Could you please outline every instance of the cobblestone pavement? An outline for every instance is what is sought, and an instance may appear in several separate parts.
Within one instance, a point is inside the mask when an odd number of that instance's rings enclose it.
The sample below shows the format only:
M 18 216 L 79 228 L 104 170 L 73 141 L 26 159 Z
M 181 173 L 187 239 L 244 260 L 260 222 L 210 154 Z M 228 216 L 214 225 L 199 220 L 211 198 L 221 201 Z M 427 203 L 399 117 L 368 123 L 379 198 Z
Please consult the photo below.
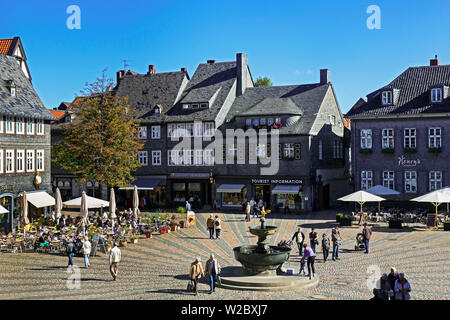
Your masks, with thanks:
M 395 266 L 400 272 L 404 272 L 412 287 L 412 299 L 450 299 L 450 233 L 441 231 L 427 231 L 423 228 L 394 231 L 382 226 L 375 226 L 369 255 L 354 250 L 355 237 L 360 228 L 355 226 L 342 228 L 344 238 L 340 261 L 329 261 L 323 263 L 321 249 L 318 250 L 316 269 L 321 281 L 318 287 L 305 291 L 295 290 L 276 292 L 235 291 L 218 288 L 213 295 L 207 294 L 209 287 L 204 279 L 200 285 L 200 294 L 196 297 L 185 291 L 189 264 L 199 255 L 205 264 L 210 252 L 214 252 L 223 268 L 239 266 L 238 262 L 234 260 L 232 248 L 241 244 L 256 243 L 256 238 L 248 232 L 248 226 L 257 223 L 257 219 L 246 224 L 242 214 L 220 213 L 223 223 L 222 239 L 210 240 L 205 225 L 208 214 L 197 214 L 197 227 L 179 230 L 165 235 L 156 235 L 151 239 L 139 239 L 139 244 L 130 244 L 122 250 L 122 261 L 119 267 L 118 281 L 112 281 L 109 271 L 107 255 L 91 258 L 91 267 L 85 270 L 82 257 L 76 257 L 75 262 L 80 268 L 81 276 L 80 289 L 67 289 L 67 257 L 42 253 L 0 253 L 0 299 L 187 299 L 237 299 L 242 300 L 278 299 L 368 299 L 373 296 L 367 285 L 371 269 L 380 268 L 381 272 L 388 272 L 390 266 Z M 271 245 L 290 238 L 300 224 L 306 235 L 314 226 L 320 235 L 324 232 L 330 235 L 330 229 L 334 224 L 335 212 L 330 211 L 298 216 L 267 215 L 267 225 L 276 225 L 279 231 L 269 238 Z M 294 267 L 298 270 L 298 252 L 295 248 L 286 267 Z

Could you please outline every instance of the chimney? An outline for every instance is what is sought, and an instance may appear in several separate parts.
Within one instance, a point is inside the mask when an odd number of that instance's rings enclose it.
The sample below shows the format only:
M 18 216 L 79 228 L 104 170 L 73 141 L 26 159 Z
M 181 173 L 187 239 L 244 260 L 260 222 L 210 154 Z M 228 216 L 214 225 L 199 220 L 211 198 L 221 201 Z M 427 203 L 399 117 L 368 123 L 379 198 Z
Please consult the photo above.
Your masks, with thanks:
M 431 59 L 430 62 L 430 66 L 438 66 L 440 65 L 440 61 L 438 59 L 437 55 L 435 55 L 435 59 Z
M 208 65 L 209 64 L 213 64 L 216 63 L 216 60 L 207 60 Z
M 148 74 L 154 74 L 156 73 L 155 69 L 155 65 L 149 65 L 148 72 Z
M 330 70 L 328 69 L 321 69 L 320 72 L 320 84 L 328 84 L 330 81 Z
M 248 83 L 247 74 L 248 76 L 247 67 L 248 59 L 246 54 L 244 53 L 237 53 L 236 56 L 236 73 L 237 79 L 236 96 L 240 96 L 243 95 L 247 87 L 247 81 Z
M 180 69 L 181 71 L 182 72 L 187 73 L 187 69 L 188 68 L 184 67 Z
M 123 77 L 125 73 L 125 70 L 121 70 L 117 72 L 116 75 L 117 81 L 116 81 L 118 85 L 120 81 Z

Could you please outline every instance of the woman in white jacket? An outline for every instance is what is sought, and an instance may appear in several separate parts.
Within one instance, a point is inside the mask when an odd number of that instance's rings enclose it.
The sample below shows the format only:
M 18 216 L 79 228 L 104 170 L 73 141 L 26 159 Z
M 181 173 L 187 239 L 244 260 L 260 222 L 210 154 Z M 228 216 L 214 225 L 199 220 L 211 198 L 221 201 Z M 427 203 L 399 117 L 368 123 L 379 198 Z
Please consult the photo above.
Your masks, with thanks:
M 411 287 L 409 283 L 402 272 L 399 274 L 399 278 L 395 283 L 394 289 L 395 295 L 395 300 L 410 300 L 410 297 Z
M 87 269 L 90 265 L 89 260 L 89 256 L 91 252 L 91 243 L 88 238 L 89 237 L 85 237 L 83 244 L 83 251 L 85 266 Z

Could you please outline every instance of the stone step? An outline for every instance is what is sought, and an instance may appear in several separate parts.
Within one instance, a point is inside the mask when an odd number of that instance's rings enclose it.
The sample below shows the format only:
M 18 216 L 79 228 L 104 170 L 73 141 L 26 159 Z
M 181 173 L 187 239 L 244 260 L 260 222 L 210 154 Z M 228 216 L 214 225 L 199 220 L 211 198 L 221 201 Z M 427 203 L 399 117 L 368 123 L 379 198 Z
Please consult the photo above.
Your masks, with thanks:
M 319 282 L 318 276 L 314 277 L 310 281 L 308 277 L 300 276 L 296 276 L 291 276 L 263 277 L 241 277 L 221 278 L 221 285 L 218 286 L 225 289 L 240 290 L 265 291 L 294 290 L 299 290 L 311 288 L 317 286 Z

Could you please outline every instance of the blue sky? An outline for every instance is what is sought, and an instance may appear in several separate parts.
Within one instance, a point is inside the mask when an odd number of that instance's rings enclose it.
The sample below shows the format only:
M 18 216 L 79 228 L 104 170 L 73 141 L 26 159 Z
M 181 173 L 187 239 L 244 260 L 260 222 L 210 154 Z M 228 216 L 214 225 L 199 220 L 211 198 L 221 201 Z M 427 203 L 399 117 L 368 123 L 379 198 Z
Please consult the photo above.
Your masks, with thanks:
M 174 71 L 186 66 L 191 76 L 198 64 L 210 59 L 221 61 L 233 61 L 237 52 L 247 52 L 253 77 L 268 76 L 275 85 L 311 83 L 319 81 L 319 68 L 331 69 L 331 77 L 342 111 L 346 112 L 357 99 L 386 84 L 409 66 L 426 65 L 437 53 L 442 64 L 450 64 L 450 41 L 448 41 L 450 1 L 446 0 L 373 0 L 273 1 L 262 0 L 190 1 L 170 0 L 61 0 L 17 1 L 1 1 L 0 10 L 2 14 L 0 38 L 20 36 L 26 51 L 34 85 L 45 105 L 50 108 L 56 107 L 62 101 L 71 101 L 87 82 L 93 82 L 104 68 L 108 68 L 108 75 L 115 79 L 116 71 L 123 68 L 123 59 L 127 60 L 132 70 L 145 74 L 149 64 L 155 64 L 157 72 Z M 81 8 L 81 30 L 70 30 L 66 27 L 67 7 L 74 4 Z M 369 16 L 366 12 L 368 5 L 378 5 L 381 10 L 381 30 L 369 30 L 365 22 Z

